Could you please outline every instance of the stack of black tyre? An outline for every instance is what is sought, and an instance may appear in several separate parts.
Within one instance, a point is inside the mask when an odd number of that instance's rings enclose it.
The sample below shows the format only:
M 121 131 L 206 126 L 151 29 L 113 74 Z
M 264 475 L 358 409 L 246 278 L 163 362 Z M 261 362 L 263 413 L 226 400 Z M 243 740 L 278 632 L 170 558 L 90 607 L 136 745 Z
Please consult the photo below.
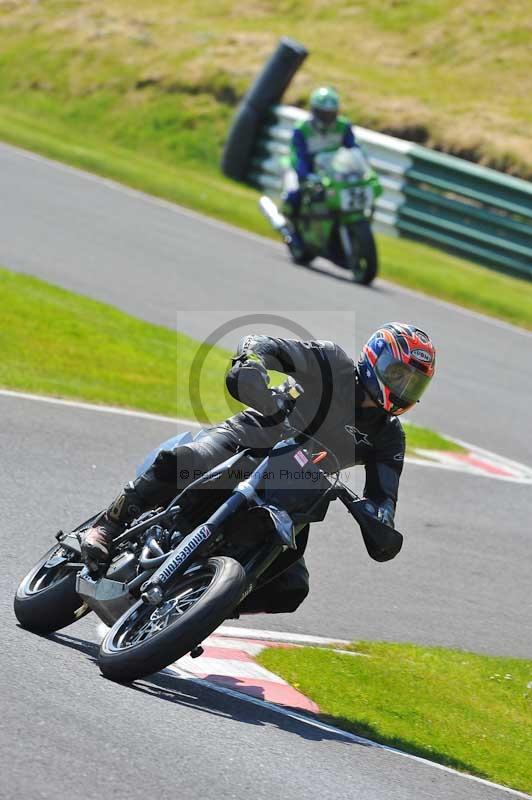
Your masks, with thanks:
M 278 103 L 298 69 L 308 55 L 308 51 L 296 41 L 282 37 L 276 50 L 271 57 L 238 108 L 225 145 L 221 162 L 222 171 L 226 176 L 241 182 L 246 178 L 253 149 L 261 127 L 269 112 L 270 108 Z

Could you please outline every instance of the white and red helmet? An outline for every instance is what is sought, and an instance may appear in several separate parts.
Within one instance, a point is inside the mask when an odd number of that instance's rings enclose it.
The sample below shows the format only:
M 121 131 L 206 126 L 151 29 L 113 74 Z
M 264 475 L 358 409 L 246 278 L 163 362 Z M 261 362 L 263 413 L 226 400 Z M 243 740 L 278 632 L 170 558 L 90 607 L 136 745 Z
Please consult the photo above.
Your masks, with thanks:
M 414 325 L 402 323 L 389 323 L 378 329 L 363 347 L 357 366 L 357 371 L 361 384 L 377 405 L 391 415 L 400 415 L 409 409 L 418 401 L 430 382 L 435 372 L 435 349 L 428 335 Z

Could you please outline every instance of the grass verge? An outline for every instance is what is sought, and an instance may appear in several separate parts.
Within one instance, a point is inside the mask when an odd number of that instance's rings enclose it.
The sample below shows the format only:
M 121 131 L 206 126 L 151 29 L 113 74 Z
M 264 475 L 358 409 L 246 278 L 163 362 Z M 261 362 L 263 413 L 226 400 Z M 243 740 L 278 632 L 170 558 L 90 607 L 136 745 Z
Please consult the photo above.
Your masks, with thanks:
M 525 791 L 532 791 L 532 661 L 486 656 L 454 650 L 405 644 L 357 642 L 352 645 L 352 650 L 365 655 L 359 657 L 316 648 L 266 649 L 257 658 L 262 665 L 283 677 L 316 702 L 329 722 L 358 734 L 466 772 Z
M 3 317 L 0 332 L 0 384 L 10 388 L 138 409 L 172 416 L 195 417 L 188 391 L 188 375 L 199 344 L 186 336 L 136 319 L 112 307 L 69 292 L 34 278 L 0 269 L 0 293 Z M 221 381 L 228 364 L 228 354 L 214 348 L 208 355 L 201 385 L 203 404 L 212 416 L 218 419 L 228 412 L 221 389 Z
M 407 450 L 407 455 L 416 455 L 417 448 L 439 450 L 450 452 L 464 453 L 466 450 L 463 446 L 453 441 L 430 429 L 410 423 L 408 420 L 401 419 L 405 431 Z
M 194 361 L 200 347 L 199 343 L 183 334 L 139 320 L 110 306 L 67 291 L 35 278 L 0 268 L 0 300 L 4 314 L 0 331 L 0 385 L 19 390 L 122 406 L 161 414 L 212 422 L 218 422 L 242 407 L 225 392 L 224 375 L 229 363 L 230 354 L 219 348 L 207 348 L 198 382 L 191 384 L 191 375 L 196 375 Z M 426 429 L 407 426 L 408 447 L 453 448 L 453 443 Z M 201 398 L 202 411 L 197 404 L 198 394 Z

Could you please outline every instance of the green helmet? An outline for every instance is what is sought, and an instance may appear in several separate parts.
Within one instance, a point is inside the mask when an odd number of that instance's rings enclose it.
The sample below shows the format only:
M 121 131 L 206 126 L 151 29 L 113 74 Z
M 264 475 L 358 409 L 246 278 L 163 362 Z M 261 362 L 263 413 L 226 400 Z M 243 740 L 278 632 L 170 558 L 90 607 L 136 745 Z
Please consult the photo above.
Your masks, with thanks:
M 312 94 L 310 100 L 310 106 L 314 125 L 319 131 L 324 132 L 328 130 L 336 121 L 339 109 L 340 102 L 338 93 L 333 89 L 329 87 L 318 87 Z

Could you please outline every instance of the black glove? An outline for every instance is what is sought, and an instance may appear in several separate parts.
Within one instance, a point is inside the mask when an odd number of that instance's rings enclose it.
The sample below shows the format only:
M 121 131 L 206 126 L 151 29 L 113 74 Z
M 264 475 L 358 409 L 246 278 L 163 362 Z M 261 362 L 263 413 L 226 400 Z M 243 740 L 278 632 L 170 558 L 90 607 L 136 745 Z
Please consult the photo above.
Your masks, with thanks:
M 394 528 L 395 505 L 391 499 L 388 499 L 381 503 L 378 509 L 378 519 L 385 524 L 392 528 Z
M 369 499 L 365 498 L 364 501 L 364 510 L 370 515 L 374 517 L 384 524 L 392 528 L 394 527 L 395 505 L 391 499 L 387 499 L 379 505 Z
M 275 414 L 278 410 L 278 406 L 274 401 L 272 391 L 268 388 L 269 378 L 266 368 L 259 360 L 247 360 L 237 359 L 226 376 L 226 384 L 229 392 L 237 400 L 268 416 Z

